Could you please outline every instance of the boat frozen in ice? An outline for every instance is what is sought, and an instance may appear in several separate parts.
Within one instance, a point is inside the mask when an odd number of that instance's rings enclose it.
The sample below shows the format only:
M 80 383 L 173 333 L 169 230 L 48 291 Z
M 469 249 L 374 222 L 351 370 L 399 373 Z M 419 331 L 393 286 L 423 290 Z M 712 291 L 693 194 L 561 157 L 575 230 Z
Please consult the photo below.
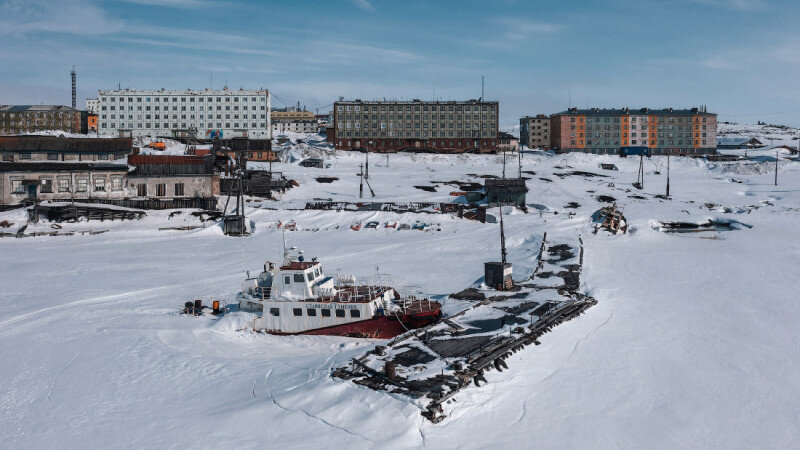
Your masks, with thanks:
M 323 273 L 321 263 L 315 258 L 307 262 L 300 251 L 292 258 L 290 249 L 284 252 L 284 260 L 281 266 L 267 261 L 263 271 L 256 277 L 249 277 L 244 281 L 242 290 L 237 296 L 240 309 L 260 312 L 262 316 L 254 320 L 253 329 L 275 334 L 302 334 L 333 335 L 388 339 L 412 329 L 419 328 L 435 322 L 441 317 L 441 305 L 425 296 L 409 295 L 403 296 L 393 287 L 381 284 L 359 285 L 353 276 L 328 276 Z

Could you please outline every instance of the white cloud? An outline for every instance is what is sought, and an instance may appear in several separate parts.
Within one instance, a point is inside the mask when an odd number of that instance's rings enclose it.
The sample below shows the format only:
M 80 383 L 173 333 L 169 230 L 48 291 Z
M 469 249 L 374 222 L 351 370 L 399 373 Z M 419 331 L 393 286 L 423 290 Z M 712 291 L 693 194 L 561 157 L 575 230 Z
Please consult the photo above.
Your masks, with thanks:
M 508 39 L 515 41 L 522 41 L 535 34 L 550 34 L 559 32 L 563 27 L 560 25 L 524 19 L 509 17 L 499 17 L 492 20 L 496 26 L 502 27 L 500 31 L 505 30 L 504 36 Z
M 125 22 L 110 17 L 100 8 L 87 1 L 75 0 L 68 0 L 57 2 L 42 0 L 9 0 L 0 3 L 0 34 L 24 34 L 34 32 L 43 32 L 64 33 L 84 35 L 94 35 L 112 33 L 121 30 L 124 26 Z
M 367 0 L 350 0 L 354 5 L 363 10 L 368 11 L 375 11 L 375 9 L 373 5 Z

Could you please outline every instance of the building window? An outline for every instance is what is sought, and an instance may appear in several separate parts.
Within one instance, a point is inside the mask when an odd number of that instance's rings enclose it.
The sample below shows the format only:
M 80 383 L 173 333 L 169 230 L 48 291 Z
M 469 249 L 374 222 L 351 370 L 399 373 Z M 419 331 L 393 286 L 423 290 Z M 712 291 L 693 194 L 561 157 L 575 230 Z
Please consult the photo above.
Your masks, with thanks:
M 77 187 L 76 191 L 79 192 L 87 192 L 88 190 L 88 179 L 83 178 L 79 178 L 77 181 Z
M 47 160 L 58 160 L 59 158 L 59 154 L 57 153 L 48 153 L 47 156 Z
M 345 316 L 345 310 L 341 309 L 337 309 L 335 312 L 336 317 L 339 318 L 344 318 Z
M 94 178 L 94 191 L 97 192 L 101 192 L 106 190 L 105 187 L 105 178 Z
M 30 152 L 23 152 L 19 154 L 19 159 L 22 160 L 30 160 L 31 158 L 32 157 Z
M 143 183 L 137 185 L 137 196 L 142 197 L 148 196 L 147 195 L 147 185 Z
M 176 183 L 174 187 L 174 195 L 177 196 L 183 196 L 184 194 L 184 183 Z
M 22 180 L 13 180 L 11 181 L 12 193 L 24 193 L 24 190 L 22 184 Z
M 59 192 L 69 192 L 70 188 L 70 180 L 65 178 L 60 178 L 58 181 L 59 188 Z
M 53 191 L 53 180 L 51 179 L 42 179 L 40 182 L 40 192 L 43 193 L 52 193 Z
M 118 177 L 112 177 L 111 180 L 111 190 L 114 191 L 121 191 L 122 189 L 122 178 Z

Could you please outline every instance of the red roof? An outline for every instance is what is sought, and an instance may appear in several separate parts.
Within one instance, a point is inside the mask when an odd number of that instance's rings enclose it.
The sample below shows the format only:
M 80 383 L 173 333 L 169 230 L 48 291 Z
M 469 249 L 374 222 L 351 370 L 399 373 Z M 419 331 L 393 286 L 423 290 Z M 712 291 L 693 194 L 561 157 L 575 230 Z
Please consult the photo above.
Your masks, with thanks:
M 292 261 L 289 265 L 285 265 L 280 267 L 281 270 L 305 270 L 315 265 L 319 264 L 319 262 L 306 262 Z
M 153 164 L 204 164 L 203 158 L 199 156 L 183 155 L 128 155 L 128 164 L 132 165 Z

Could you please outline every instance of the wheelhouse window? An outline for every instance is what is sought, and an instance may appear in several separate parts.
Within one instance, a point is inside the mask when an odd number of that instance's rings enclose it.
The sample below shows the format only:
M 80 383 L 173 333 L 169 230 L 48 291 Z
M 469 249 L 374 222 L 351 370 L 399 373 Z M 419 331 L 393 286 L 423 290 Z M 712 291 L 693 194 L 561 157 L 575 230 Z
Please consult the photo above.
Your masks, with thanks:
M 284 277 L 284 284 L 287 285 L 291 283 L 291 277 L 287 275 L 287 276 Z
M 294 274 L 293 277 L 295 283 L 305 283 L 305 280 L 302 273 L 298 274 Z
M 345 317 L 345 310 L 341 309 L 337 309 L 335 312 L 336 317 L 341 318 Z
M 360 310 L 355 309 L 351 309 L 353 310 L 350 310 L 350 317 L 355 318 L 359 318 L 360 316 Z
M 293 308 L 293 315 L 296 316 L 302 316 L 302 308 Z
M 307 308 L 306 310 L 307 316 L 308 316 L 312 317 L 317 315 L 316 312 L 317 312 L 316 309 L 311 308 Z
M 331 315 L 331 310 L 329 309 L 322 309 L 321 312 L 322 317 L 330 317 Z
M 270 308 L 270 315 L 276 317 L 280 315 L 280 311 L 279 308 Z

